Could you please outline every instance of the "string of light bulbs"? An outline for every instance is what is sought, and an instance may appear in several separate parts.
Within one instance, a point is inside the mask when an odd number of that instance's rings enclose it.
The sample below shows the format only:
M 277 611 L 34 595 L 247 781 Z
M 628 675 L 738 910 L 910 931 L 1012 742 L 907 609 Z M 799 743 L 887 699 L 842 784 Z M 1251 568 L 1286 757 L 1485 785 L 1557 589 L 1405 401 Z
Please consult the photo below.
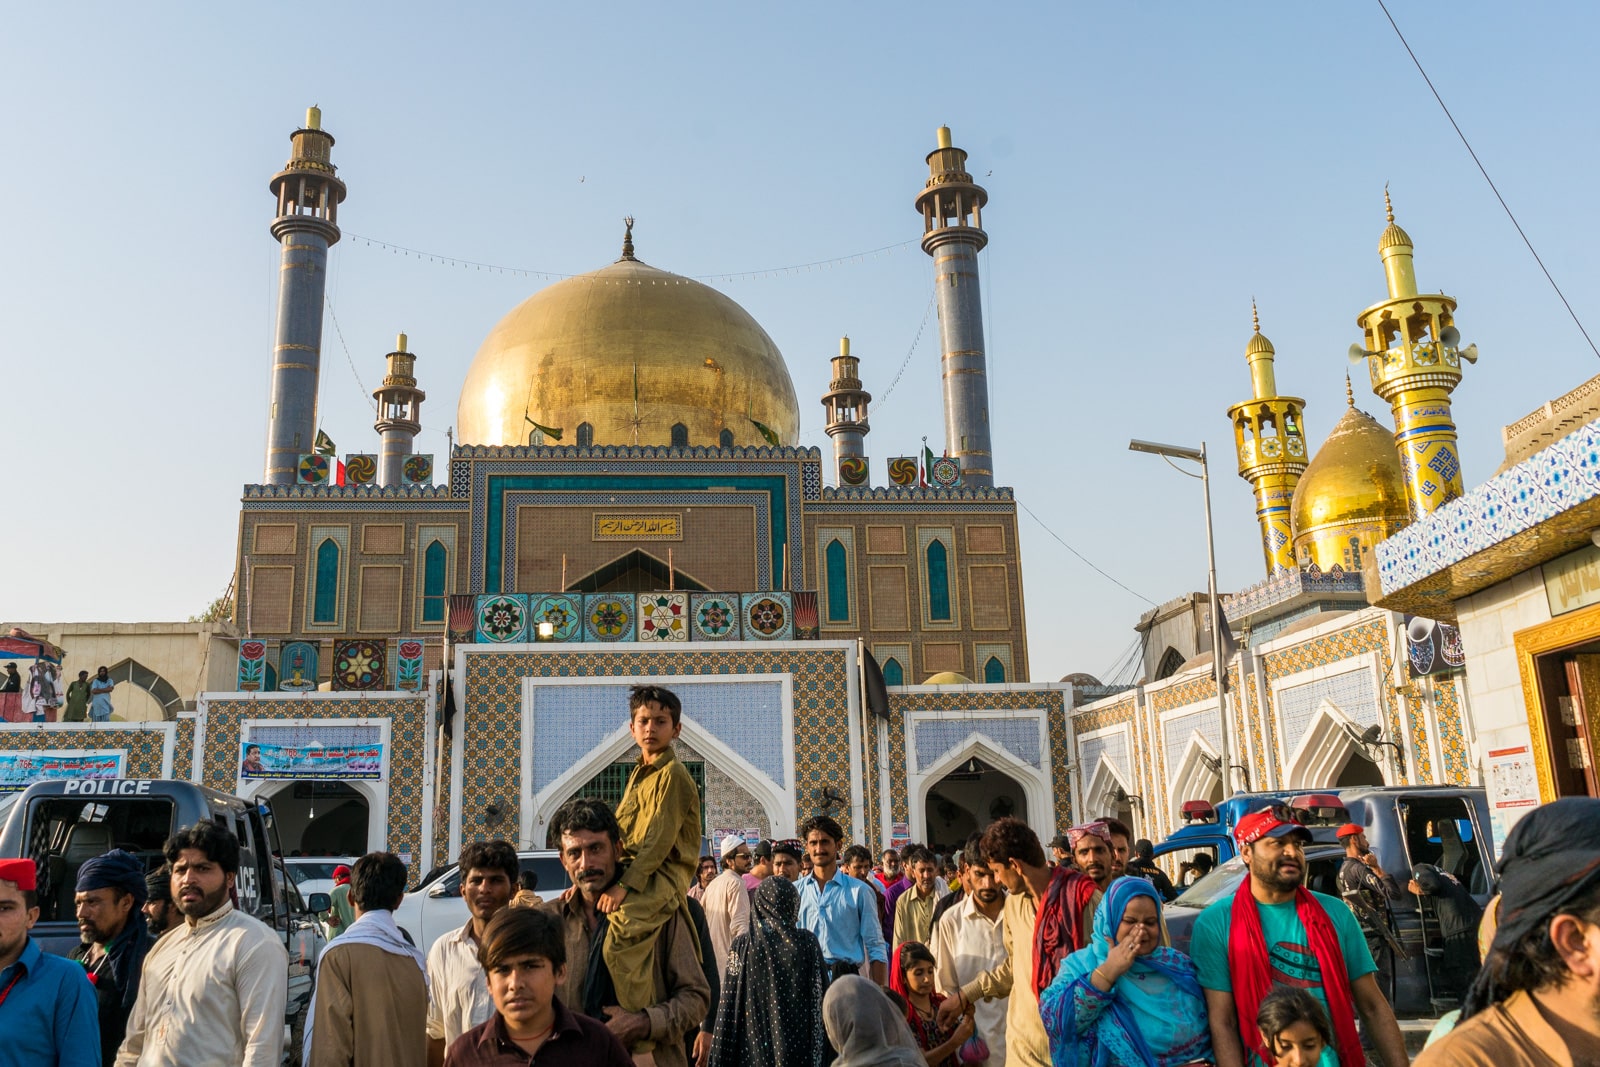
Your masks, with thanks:
M 710 282 L 727 282 L 771 278 L 832 269 L 866 262 L 904 251 L 920 244 L 920 239 L 901 242 L 827 259 L 758 270 L 697 275 L 649 280 L 606 278 L 590 279 L 597 284 L 626 285 L 682 285 L 685 281 Z M 343 236 L 355 243 L 406 257 L 454 268 L 555 281 L 565 280 L 586 275 L 484 262 L 417 249 L 346 230 Z

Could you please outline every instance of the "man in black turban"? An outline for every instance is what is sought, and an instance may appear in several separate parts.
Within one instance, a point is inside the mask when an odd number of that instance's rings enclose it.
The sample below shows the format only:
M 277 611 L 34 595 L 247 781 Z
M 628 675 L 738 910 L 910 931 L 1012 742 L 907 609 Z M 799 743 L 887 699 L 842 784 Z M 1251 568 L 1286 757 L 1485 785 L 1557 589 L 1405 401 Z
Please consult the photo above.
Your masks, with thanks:
M 1435 992 L 1460 999 L 1479 968 L 1477 934 L 1484 910 L 1456 878 L 1434 865 L 1418 862 L 1413 867 L 1408 889 L 1424 903 L 1424 913 L 1431 910 L 1442 942 L 1442 952 L 1436 974 Z
M 1457 1027 L 1423 1052 L 1415 1067 L 1519 1067 L 1530 1064 L 1600 1064 L 1600 799 L 1571 797 L 1538 808 L 1520 820 L 1507 837 L 1500 866 L 1499 924 L 1484 965 L 1468 992 Z
M 148 894 L 144 864 L 134 855 L 120 849 L 83 862 L 78 873 L 75 898 L 76 912 L 82 942 L 70 957 L 84 964 L 97 993 L 103 1067 L 112 1067 L 137 996 L 142 963 L 155 938 L 150 935 L 142 908 Z
M 184 919 L 171 898 L 171 871 L 169 865 L 164 864 L 146 877 L 147 897 L 142 909 L 153 937 L 158 939 L 181 923 Z

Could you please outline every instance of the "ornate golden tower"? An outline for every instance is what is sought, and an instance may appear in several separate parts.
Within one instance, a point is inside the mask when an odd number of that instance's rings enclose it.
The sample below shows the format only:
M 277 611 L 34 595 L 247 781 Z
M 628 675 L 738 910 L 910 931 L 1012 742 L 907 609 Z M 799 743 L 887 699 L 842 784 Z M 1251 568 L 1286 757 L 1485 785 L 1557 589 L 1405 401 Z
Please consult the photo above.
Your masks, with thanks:
M 1457 302 L 1446 294 L 1419 294 L 1414 269 L 1412 239 L 1395 222 L 1387 188 L 1385 201 L 1388 224 L 1378 244 L 1386 275 L 1389 298 L 1359 313 L 1357 321 L 1366 334 L 1365 344 L 1351 346 L 1351 361 L 1367 360 L 1373 391 L 1391 404 L 1395 426 L 1394 436 L 1406 484 L 1411 518 L 1425 516 L 1463 493 L 1456 431 L 1449 397 L 1462 378 L 1461 360 L 1477 361 L 1476 345 L 1460 349 L 1460 336 L 1452 321 Z
M 1239 475 L 1253 485 L 1267 573 L 1271 577 L 1295 568 L 1290 508 L 1295 489 L 1309 461 L 1303 431 L 1303 399 L 1278 395 L 1274 370 L 1275 350 L 1270 341 L 1261 334 L 1255 304 L 1252 300 L 1253 335 L 1246 347 L 1246 357 L 1251 373 L 1253 399 L 1228 408 L 1228 414 L 1234 425 Z

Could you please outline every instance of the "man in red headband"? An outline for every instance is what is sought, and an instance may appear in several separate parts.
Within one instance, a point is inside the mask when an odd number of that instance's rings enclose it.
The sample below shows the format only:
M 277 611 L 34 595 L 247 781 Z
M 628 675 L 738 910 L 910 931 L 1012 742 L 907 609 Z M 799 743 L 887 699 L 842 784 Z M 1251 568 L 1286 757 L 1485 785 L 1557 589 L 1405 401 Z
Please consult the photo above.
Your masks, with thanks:
M 0 1021 L 4 1027 L 4 1040 L 0 1044 L 0 1067 L 33 1067 L 42 1063 L 67 1067 L 101 1067 L 101 1053 L 96 999 L 89 977 L 82 966 L 65 958 L 45 954 L 29 933 L 39 916 L 36 893 L 37 868 L 30 858 L 0 860 Z
M 1191 950 L 1206 997 L 1217 1067 L 1270 1067 L 1276 1057 L 1264 1047 L 1256 1021 L 1260 1003 L 1274 986 L 1301 987 L 1323 1003 L 1333 1024 L 1335 1042 L 1324 1051 L 1320 1067 L 1361 1067 L 1366 1062 L 1355 1020 L 1358 1011 L 1385 1067 L 1404 1067 L 1408 1063 L 1402 1036 L 1391 1008 L 1374 978 L 1375 966 L 1358 922 L 1342 900 L 1304 889 L 1305 847 L 1312 835 L 1281 805 L 1272 805 L 1241 818 L 1234 833 L 1249 874 L 1236 893 L 1207 907 L 1194 922 Z
M 342 863 L 333 868 L 331 875 L 334 884 L 330 896 L 332 906 L 327 918 L 328 934 L 330 940 L 338 936 L 355 921 L 354 907 L 351 901 L 352 868 Z

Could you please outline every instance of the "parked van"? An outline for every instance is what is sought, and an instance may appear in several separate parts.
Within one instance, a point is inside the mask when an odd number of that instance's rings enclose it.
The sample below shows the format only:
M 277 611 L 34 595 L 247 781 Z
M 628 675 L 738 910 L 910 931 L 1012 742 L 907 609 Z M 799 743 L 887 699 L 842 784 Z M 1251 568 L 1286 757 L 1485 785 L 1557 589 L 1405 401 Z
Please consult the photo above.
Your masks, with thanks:
M 1220 866 L 1187 888 L 1164 912 L 1174 947 L 1187 951 L 1194 919 L 1205 906 L 1232 896 L 1246 874 L 1230 833 L 1240 817 L 1273 802 L 1283 802 L 1300 812 L 1314 839 L 1306 852 L 1306 887 L 1338 898 L 1337 874 L 1345 854 L 1335 835 L 1346 821 L 1360 825 L 1383 870 L 1395 878 L 1403 898 L 1392 903 L 1398 940 L 1408 959 L 1396 958 L 1394 990 L 1385 990 L 1401 1017 L 1433 1017 L 1458 1005 L 1452 991 L 1444 989 L 1437 973 L 1443 945 L 1429 907 L 1405 890 L 1414 864 L 1432 863 L 1457 879 L 1481 905 L 1489 899 L 1495 858 L 1485 789 L 1447 786 L 1383 787 L 1361 786 L 1310 793 L 1239 795 L 1217 806 L 1217 818 L 1184 827 L 1156 849 L 1159 857 L 1177 858 L 1198 849 L 1215 850 Z
M 48 781 L 31 784 L 13 804 L 0 836 L 0 857 L 30 857 L 38 866 L 39 919 L 31 933 L 45 951 L 65 956 L 80 942 L 74 900 L 78 871 L 84 862 L 118 847 L 136 855 L 150 873 L 162 866 L 164 841 L 178 829 L 208 819 L 233 832 L 240 842 L 240 869 L 236 881 L 237 907 L 278 931 L 289 956 L 287 1019 L 295 1036 L 291 1061 L 296 1063 L 311 998 L 317 960 L 325 940 L 313 913 L 330 908 L 327 894 L 312 894 L 308 905 L 283 870 L 270 804 L 239 799 L 186 781 L 137 779 Z

